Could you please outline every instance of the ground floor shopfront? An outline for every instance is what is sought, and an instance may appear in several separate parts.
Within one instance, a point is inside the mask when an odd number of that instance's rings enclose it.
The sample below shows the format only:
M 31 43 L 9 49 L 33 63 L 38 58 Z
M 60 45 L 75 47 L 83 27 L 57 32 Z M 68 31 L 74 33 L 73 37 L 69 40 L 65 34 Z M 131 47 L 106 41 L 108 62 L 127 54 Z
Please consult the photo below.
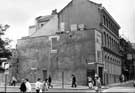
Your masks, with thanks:
M 115 69 L 115 73 L 111 73 L 110 71 L 111 67 L 109 68 L 108 66 L 108 68 L 105 66 L 103 65 L 108 63 L 101 64 L 103 63 L 98 63 L 94 62 L 96 63 L 89 63 L 88 65 L 87 72 L 87 76 L 90 76 L 94 79 L 96 73 L 101 79 L 101 81 L 103 85 L 112 84 L 113 83 L 117 83 L 121 81 L 119 81 L 120 73 L 120 68 L 122 67 L 118 66 L 114 67 Z M 110 65 L 112 66 L 111 63 Z

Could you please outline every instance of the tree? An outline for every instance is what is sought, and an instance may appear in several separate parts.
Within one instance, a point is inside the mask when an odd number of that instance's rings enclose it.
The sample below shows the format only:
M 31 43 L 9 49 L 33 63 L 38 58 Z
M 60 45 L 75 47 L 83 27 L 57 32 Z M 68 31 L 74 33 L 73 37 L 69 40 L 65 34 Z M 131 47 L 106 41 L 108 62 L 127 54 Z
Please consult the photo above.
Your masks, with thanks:
M 7 38 L 4 40 L 0 37 L 0 58 L 8 58 L 9 59 L 12 54 L 10 49 L 6 47 L 8 46 L 9 46 L 9 45 L 12 40 L 11 40 Z M 6 31 L 8 27 L 9 29 L 9 25 L 5 24 L 7 25 L 2 26 L 4 25 L 0 25 L 0 35 L 3 35 L 4 33 L 4 31 Z
M 9 60 L 10 56 L 12 56 L 11 50 L 8 48 L 5 47 L 8 46 L 10 42 L 11 41 L 6 41 L 5 39 L 5 41 L 0 38 L 0 58 L 8 58 Z

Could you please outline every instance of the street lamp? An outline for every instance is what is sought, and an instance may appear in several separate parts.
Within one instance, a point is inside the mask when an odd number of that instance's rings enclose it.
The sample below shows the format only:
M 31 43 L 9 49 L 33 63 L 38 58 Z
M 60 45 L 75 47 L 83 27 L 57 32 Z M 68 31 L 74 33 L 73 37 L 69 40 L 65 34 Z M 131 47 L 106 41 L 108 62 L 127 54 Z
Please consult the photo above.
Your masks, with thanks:
M 7 61 L 6 63 L 7 59 L 8 58 L 1 58 L 0 60 L 3 60 L 2 64 L 2 68 L 6 71 L 4 73 L 5 75 L 5 93 L 6 93 L 6 87 L 7 85 L 6 86 L 7 82 L 7 75 L 9 74 L 9 70 L 8 70 L 10 66 L 10 65 Z
M 4 73 L 5 75 L 5 93 L 6 93 L 6 88 L 7 78 L 8 73 L 9 75 L 9 70 L 8 70 L 10 65 L 9 64 L 8 62 L 3 62 L 3 67 L 5 71 Z M 4 32 L 5 31 L 10 27 L 8 24 L 4 25 L 0 24 L 0 39 L 2 34 L 3 36 Z M 7 58 L 2 59 L 1 57 L 1 60 L 3 60 L 7 61 Z

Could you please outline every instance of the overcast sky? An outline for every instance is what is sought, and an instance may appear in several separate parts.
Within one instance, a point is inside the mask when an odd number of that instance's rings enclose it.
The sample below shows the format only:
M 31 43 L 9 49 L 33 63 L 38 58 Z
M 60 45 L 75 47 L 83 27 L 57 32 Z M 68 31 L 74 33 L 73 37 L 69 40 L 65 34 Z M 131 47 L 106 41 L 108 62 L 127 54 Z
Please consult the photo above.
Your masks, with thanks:
M 10 26 L 10 27 L 6 32 L 4 37 L 7 37 L 13 40 L 13 44 L 12 42 L 13 48 L 16 43 L 16 40 L 28 35 L 28 26 L 34 24 L 34 22 L 35 18 L 41 15 L 42 16 L 50 14 L 52 10 L 56 8 L 59 11 L 72 0 L 0 0 L 0 24 L 9 24 Z M 135 31 L 132 31 L 135 29 L 133 21 L 134 23 L 135 21 L 135 0 L 90 0 L 98 3 L 102 3 L 102 4 L 108 11 L 118 23 L 121 26 L 120 35 L 123 35 L 132 42 L 135 42 Z

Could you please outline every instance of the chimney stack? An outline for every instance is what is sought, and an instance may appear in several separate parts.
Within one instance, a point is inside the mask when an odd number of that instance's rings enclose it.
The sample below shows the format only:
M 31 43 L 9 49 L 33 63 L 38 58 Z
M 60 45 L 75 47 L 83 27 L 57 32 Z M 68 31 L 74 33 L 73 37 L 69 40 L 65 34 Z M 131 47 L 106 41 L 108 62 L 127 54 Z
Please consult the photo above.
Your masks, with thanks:
M 57 9 L 56 9 L 52 10 L 51 16 L 52 15 L 58 14 L 57 13 Z

